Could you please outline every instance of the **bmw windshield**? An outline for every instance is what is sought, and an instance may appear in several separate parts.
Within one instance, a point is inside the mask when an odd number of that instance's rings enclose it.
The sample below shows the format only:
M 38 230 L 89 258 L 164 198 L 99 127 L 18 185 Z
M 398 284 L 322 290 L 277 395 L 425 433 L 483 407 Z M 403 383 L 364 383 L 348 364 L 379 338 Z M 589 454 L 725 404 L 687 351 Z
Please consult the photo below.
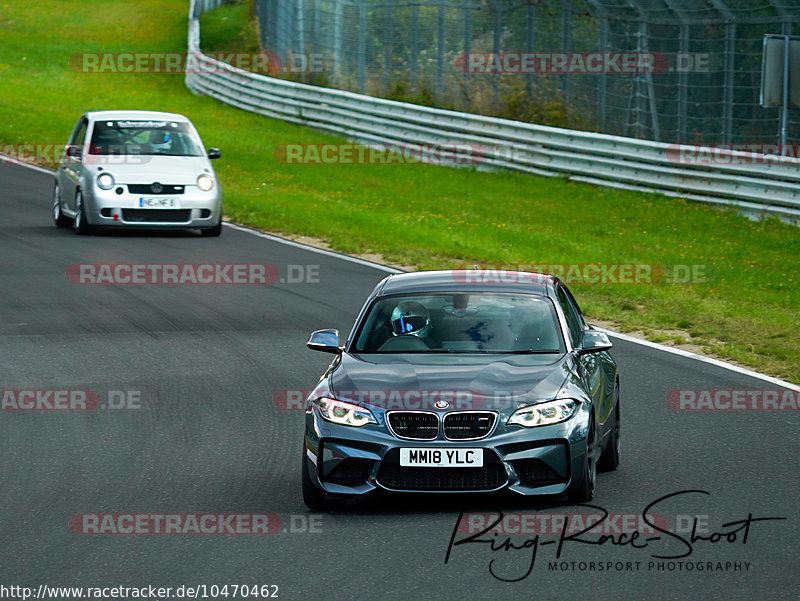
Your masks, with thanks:
M 357 353 L 417 353 L 428 352 L 473 353 L 564 353 L 564 348 L 554 307 L 548 299 L 531 295 L 481 292 L 477 293 L 442 293 L 422 295 L 397 295 L 380 298 L 373 302 L 360 324 L 351 351 Z

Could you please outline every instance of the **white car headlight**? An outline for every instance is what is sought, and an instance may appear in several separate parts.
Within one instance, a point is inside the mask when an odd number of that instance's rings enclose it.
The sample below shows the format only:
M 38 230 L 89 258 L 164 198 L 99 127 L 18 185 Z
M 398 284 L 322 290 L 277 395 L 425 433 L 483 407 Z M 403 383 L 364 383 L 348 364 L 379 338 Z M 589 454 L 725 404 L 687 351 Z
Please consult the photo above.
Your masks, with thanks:
M 214 184 L 214 179 L 210 176 L 206 174 L 200 174 L 197 179 L 197 185 L 200 190 L 205 191 L 209 191 L 213 188 Z
M 509 424 L 516 424 L 525 427 L 531 427 L 554 424 L 568 420 L 575 413 L 578 403 L 571 399 L 559 399 L 541 403 L 520 408 L 511 415 L 507 422 Z
M 114 177 L 110 173 L 104 172 L 97 176 L 97 183 L 98 187 L 104 190 L 109 190 L 114 187 L 115 182 Z
M 322 397 L 316 400 L 316 404 L 319 409 L 320 413 L 325 420 L 338 424 L 359 427 L 369 423 L 377 423 L 374 417 L 370 411 L 354 404 L 345 402 L 328 397 Z

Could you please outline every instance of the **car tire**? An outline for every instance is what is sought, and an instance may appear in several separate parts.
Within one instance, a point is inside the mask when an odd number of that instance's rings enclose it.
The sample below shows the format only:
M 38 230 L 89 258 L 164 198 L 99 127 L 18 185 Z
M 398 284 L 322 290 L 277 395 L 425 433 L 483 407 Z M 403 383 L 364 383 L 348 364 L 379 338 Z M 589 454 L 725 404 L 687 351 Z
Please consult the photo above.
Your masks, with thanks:
M 91 225 L 87 223 L 86 218 L 85 209 L 82 198 L 82 194 L 79 190 L 76 194 L 76 215 L 73 221 L 73 229 L 77 235 L 85 235 L 91 233 L 93 229 Z
M 56 226 L 62 228 L 68 227 L 73 221 L 63 214 L 60 195 L 60 189 L 57 183 L 54 185 L 53 200 L 53 217 Z
M 211 228 L 203 229 L 200 230 L 203 237 L 216 237 L 220 236 L 222 229 L 222 220 L 215 226 Z
M 347 497 L 340 497 L 334 498 L 329 496 L 321 489 L 312 482 L 309 471 L 308 464 L 308 460 L 305 453 L 305 447 L 304 445 L 302 461 L 302 490 L 304 503 L 310 510 L 323 510 L 343 508 L 346 504 L 348 499 Z
M 615 390 L 615 403 L 614 422 L 612 427 L 612 431 L 605 449 L 598 462 L 598 468 L 603 471 L 611 471 L 616 470 L 619 465 L 620 459 L 620 416 L 619 393 L 618 383 Z
M 580 478 L 571 491 L 569 495 L 570 501 L 581 503 L 591 501 L 594 496 L 596 483 L 597 461 L 595 458 L 597 445 L 595 428 L 593 418 L 590 422 L 587 437 L 587 446 L 583 468 Z

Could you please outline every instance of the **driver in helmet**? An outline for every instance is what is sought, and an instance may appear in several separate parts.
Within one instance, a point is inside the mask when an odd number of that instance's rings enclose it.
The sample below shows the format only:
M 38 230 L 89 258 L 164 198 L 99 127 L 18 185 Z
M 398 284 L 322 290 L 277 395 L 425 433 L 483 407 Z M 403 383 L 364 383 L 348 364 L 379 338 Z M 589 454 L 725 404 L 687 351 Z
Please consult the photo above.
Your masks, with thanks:
M 420 303 L 415 301 L 401 301 L 394 309 L 391 314 L 390 323 L 393 337 L 400 336 L 409 335 L 418 337 L 425 342 L 428 346 L 433 347 L 434 345 L 433 341 L 430 337 L 431 329 L 430 313 L 426 307 Z
M 173 146 L 174 142 L 169 132 L 165 130 L 158 129 L 150 132 L 148 139 L 148 144 L 154 155 L 155 154 L 172 154 Z

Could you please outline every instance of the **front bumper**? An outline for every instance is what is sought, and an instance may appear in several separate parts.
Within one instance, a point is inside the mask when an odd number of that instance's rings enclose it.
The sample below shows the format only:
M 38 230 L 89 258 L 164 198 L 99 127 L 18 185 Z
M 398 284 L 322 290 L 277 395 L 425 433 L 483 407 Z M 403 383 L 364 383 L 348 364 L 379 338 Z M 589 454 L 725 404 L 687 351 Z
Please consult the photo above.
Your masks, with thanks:
M 193 228 L 201 229 L 214 227 L 220 222 L 222 215 L 222 200 L 218 184 L 209 192 L 203 192 L 195 186 L 187 186 L 182 194 L 162 196 L 174 200 L 177 206 L 173 208 L 145 208 L 142 198 L 158 198 L 154 195 L 146 195 L 130 193 L 124 184 L 107 191 L 94 187 L 91 194 L 84 194 L 86 221 L 91 225 L 100 227 Z
M 573 417 L 560 424 L 530 428 L 506 425 L 504 415 L 488 437 L 471 441 L 452 441 L 441 438 L 431 441 L 400 439 L 391 433 L 385 423 L 385 415 L 375 415 L 379 423 L 356 427 L 337 425 L 322 419 L 315 407 L 306 413 L 305 455 L 312 481 L 326 492 L 339 495 L 361 495 L 377 489 L 400 492 L 439 493 L 490 492 L 506 489 L 522 495 L 557 495 L 567 492 L 573 484 L 573 474 L 582 474 L 590 412 L 582 405 Z M 399 450 L 404 447 L 425 448 L 484 448 L 484 464 L 483 468 L 403 467 L 399 465 Z

